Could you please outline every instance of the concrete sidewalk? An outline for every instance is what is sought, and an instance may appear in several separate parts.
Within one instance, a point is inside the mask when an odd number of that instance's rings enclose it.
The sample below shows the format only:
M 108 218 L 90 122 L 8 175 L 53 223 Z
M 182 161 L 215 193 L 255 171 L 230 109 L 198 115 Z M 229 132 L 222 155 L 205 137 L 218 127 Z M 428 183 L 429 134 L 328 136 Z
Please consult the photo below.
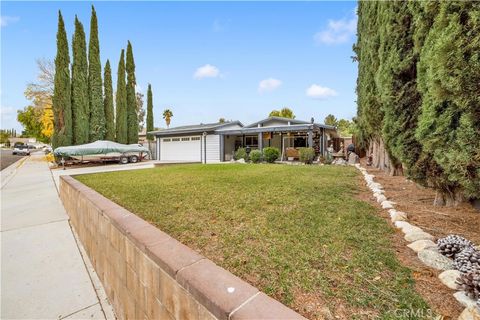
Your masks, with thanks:
M 104 310 L 97 294 L 103 290 L 87 270 L 89 261 L 83 259 L 57 192 L 51 173 L 41 153 L 30 157 L 17 169 L 15 175 L 1 188 L 1 319 L 104 319 L 113 317 L 111 310 Z

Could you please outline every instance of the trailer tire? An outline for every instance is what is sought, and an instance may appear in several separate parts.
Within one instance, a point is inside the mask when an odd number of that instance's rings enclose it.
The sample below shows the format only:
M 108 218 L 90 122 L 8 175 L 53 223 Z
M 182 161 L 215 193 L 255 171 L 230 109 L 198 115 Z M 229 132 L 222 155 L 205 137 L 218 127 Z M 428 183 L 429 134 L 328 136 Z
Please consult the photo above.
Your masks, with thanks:
M 127 164 L 129 161 L 128 157 L 123 155 L 121 157 L 120 155 L 119 163 L 122 164 Z
M 139 156 L 133 155 L 131 157 L 130 155 L 129 162 L 132 163 L 137 163 L 139 158 L 137 157 Z

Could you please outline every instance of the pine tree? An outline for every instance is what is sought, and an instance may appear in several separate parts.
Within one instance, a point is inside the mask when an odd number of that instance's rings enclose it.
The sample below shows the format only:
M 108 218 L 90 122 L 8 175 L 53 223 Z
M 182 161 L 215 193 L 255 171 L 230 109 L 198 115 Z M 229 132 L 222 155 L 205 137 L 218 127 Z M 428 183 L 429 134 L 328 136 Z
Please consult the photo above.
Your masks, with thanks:
M 72 120 L 71 97 L 70 67 L 69 65 L 70 61 L 67 37 L 63 18 L 59 10 L 58 19 L 57 44 L 57 51 L 55 61 L 54 92 L 52 100 L 54 113 L 54 133 L 52 137 L 52 147 L 55 148 L 59 146 L 70 145 L 72 144 Z
M 153 139 L 153 135 L 147 133 L 154 130 L 153 108 L 153 96 L 152 91 L 151 84 L 148 85 L 147 98 L 147 117 L 146 122 L 147 140 L 152 141 Z
M 126 62 L 127 82 L 126 86 L 127 108 L 127 143 L 130 144 L 138 143 L 138 127 L 137 110 L 135 88 L 136 83 L 135 74 L 135 67 L 132 47 L 130 41 L 128 41 L 126 57 Z
M 109 60 L 107 60 L 104 70 L 104 101 L 105 125 L 106 131 L 105 135 L 105 139 L 111 141 L 115 141 L 115 127 L 114 114 L 113 91 L 112 80 L 111 69 Z
M 90 120 L 89 133 L 89 141 L 103 140 L 105 136 L 105 115 L 102 97 L 102 84 L 101 69 L 100 52 L 98 34 L 98 25 L 96 13 L 92 4 L 89 45 L 88 52 L 88 84 Z
M 116 141 L 123 144 L 127 143 L 127 105 L 125 75 L 125 69 L 124 50 L 122 49 L 118 67 L 117 78 L 116 105 L 115 103 L 116 111 Z
M 72 75 L 72 106 L 73 128 L 73 143 L 77 145 L 87 143 L 89 140 L 89 110 L 88 87 L 88 70 L 85 35 L 82 23 L 75 16 L 75 32 L 73 38 L 73 52 Z

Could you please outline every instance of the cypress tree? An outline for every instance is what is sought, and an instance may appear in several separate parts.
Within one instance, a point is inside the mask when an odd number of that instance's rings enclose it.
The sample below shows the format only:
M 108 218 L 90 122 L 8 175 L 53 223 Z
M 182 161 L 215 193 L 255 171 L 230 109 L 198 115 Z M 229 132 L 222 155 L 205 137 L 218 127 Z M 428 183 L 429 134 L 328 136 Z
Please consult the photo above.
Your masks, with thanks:
M 419 159 L 422 149 L 420 144 L 415 137 L 415 131 L 421 103 L 421 97 L 416 84 L 416 66 L 419 55 L 414 52 L 414 21 L 415 17 L 409 2 L 382 2 L 380 8 L 380 41 L 379 54 L 380 64 L 377 71 L 376 80 L 381 105 L 384 113 L 382 135 L 396 172 L 401 172 L 402 164 L 406 167 L 409 178 L 423 178 L 423 172 L 416 170 L 415 164 Z
M 117 79 L 116 104 L 116 141 L 123 144 L 127 143 L 127 101 L 125 77 L 125 69 L 124 50 L 122 49 L 120 58 L 118 66 Z
M 73 143 L 77 145 L 87 143 L 89 140 L 89 110 L 88 87 L 88 70 L 86 48 L 85 34 L 82 23 L 75 16 L 75 32 L 73 38 L 73 53 L 72 76 L 72 105 L 73 127 Z
M 98 34 L 98 25 L 96 13 L 92 4 L 92 6 L 88 55 L 88 84 L 90 120 L 89 133 L 89 141 L 103 140 L 105 136 L 105 115 L 102 97 L 102 86 L 101 69 L 100 52 Z
M 135 74 L 135 66 L 132 47 L 130 41 L 128 41 L 126 57 L 126 63 L 127 81 L 126 88 L 127 110 L 127 143 L 130 144 L 138 143 L 138 125 L 137 110 L 135 88 L 136 83 Z
M 480 21 L 479 17 L 480 2 L 439 2 L 433 10 L 437 12 L 432 25 L 426 37 L 420 58 L 418 77 L 419 88 L 423 98 L 417 131 L 417 138 L 421 140 L 425 151 L 433 156 L 433 160 L 437 164 L 435 173 L 428 177 L 430 185 L 438 190 L 436 201 L 440 204 L 456 204 L 468 198 L 480 198 L 480 142 L 478 138 L 480 131 L 480 99 L 478 93 L 480 89 Z M 432 7 L 426 7 L 431 13 Z
M 70 68 L 69 64 L 70 60 L 67 37 L 63 18 L 59 10 L 58 17 L 57 46 L 57 51 L 55 61 L 54 92 L 52 100 L 54 113 L 54 132 L 52 138 L 52 147 L 55 148 L 59 146 L 70 145 L 72 144 L 72 120 L 71 97 Z
M 383 17 L 382 12 L 384 3 L 371 1 L 373 2 L 359 2 L 358 11 L 358 23 L 357 28 L 358 34 L 357 43 L 354 47 L 358 63 L 357 96 L 357 119 L 356 124 L 357 128 L 356 136 L 359 143 L 360 147 L 369 148 L 369 152 L 373 157 L 373 165 L 378 168 L 383 169 L 391 169 L 392 165 L 385 146 L 381 132 L 384 114 L 381 103 L 377 86 L 376 78 L 380 63 L 379 53 L 380 41 L 380 30 Z
M 152 91 L 151 84 L 148 85 L 147 100 L 147 115 L 146 122 L 147 140 L 152 141 L 153 139 L 153 135 L 147 133 L 154 130 L 153 109 L 153 96 Z
M 112 80 L 111 69 L 109 60 L 107 60 L 104 70 L 104 102 L 105 126 L 106 130 L 105 135 L 105 140 L 115 141 L 115 127 L 114 114 L 113 91 Z

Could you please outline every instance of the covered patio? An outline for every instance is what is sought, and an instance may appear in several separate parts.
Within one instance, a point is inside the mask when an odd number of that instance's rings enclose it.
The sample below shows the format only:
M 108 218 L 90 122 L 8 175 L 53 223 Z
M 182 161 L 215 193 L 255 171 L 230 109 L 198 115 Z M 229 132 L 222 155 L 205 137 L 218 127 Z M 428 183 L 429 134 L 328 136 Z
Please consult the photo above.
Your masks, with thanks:
M 314 123 L 307 123 L 303 124 L 294 124 L 269 126 L 247 127 L 234 130 L 217 131 L 220 135 L 220 149 L 221 161 L 231 161 L 236 150 L 247 147 L 262 150 L 266 147 L 275 147 L 279 149 L 281 153 L 280 161 L 294 160 L 298 160 L 298 148 L 305 147 L 311 147 L 315 149 L 316 157 L 325 156 L 327 151 L 328 144 L 331 139 L 337 136 L 336 130 L 332 127 Z

